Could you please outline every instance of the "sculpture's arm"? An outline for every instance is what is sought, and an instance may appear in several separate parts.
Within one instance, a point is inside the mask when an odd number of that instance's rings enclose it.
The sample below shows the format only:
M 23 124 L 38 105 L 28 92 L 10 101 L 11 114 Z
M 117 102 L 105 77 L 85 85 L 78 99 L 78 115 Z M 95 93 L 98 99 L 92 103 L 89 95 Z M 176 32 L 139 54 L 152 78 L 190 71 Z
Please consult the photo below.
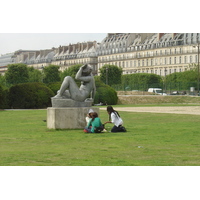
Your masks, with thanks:
M 75 77 L 75 79 L 79 80 L 80 76 L 81 77 L 83 69 L 84 66 L 85 68 L 85 65 L 84 65 L 82 66 L 81 66 Z
M 87 82 L 91 80 L 91 77 L 89 76 L 82 76 L 83 69 L 84 70 L 87 66 L 87 64 L 83 65 L 82 65 L 77 73 L 75 77 L 76 80 L 85 81 Z

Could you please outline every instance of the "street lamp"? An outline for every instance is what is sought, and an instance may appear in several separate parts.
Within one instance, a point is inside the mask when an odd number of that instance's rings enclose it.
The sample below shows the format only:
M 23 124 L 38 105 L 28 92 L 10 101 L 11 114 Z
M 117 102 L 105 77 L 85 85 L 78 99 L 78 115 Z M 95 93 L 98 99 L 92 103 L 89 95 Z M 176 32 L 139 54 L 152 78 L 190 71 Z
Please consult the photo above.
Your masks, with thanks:
M 197 43 L 198 52 L 197 61 L 198 66 L 197 64 L 198 67 L 197 70 L 198 73 L 197 78 L 197 94 L 199 97 L 199 79 L 200 81 L 199 72 L 199 43 Z M 197 46 L 192 46 L 195 47 Z
M 108 86 L 108 67 L 106 67 L 106 83 Z

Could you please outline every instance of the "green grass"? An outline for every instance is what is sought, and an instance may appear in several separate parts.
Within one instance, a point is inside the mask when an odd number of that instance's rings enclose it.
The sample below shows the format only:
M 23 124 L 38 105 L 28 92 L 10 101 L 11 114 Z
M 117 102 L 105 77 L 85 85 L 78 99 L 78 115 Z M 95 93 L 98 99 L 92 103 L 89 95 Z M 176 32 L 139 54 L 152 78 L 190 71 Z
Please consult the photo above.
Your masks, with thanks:
M 0 166 L 200 166 L 200 145 L 199 128 L 200 116 L 194 115 L 163 114 L 147 113 L 120 112 L 128 132 L 124 133 L 115 133 L 87 134 L 80 130 L 47 130 L 46 123 L 42 121 L 46 118 L 47 110 L 10 110 L 8 111 L 0 111 Z M 107 121 L 108 117 L 106 111 L 100 111 L 100 116 L 103 122 Z M 107 124 L 106 127 L 110 130 L 113 124 Z

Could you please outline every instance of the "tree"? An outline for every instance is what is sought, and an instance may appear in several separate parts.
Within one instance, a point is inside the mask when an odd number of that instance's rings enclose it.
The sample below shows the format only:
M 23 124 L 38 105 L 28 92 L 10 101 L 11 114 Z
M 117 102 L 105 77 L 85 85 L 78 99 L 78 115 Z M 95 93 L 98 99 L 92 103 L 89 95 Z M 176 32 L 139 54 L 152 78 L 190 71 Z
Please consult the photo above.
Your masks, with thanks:
M 8 65 L 8 69 L 5 73 L 5 75 L 6 83 L 9 84 L 14 85 L 12 84 L 24 83 L 28 82 L 28 80 L 29 78 L 27 65 L 20 63 L 16 63 L 18 64 L 12 64 Z
M 166 83 L 169 89 L 170 86 L 170 90 L 187 90 L 191 87 L 196 87 L 197 89 L 197 75 L 198 77 L 197 69 L 193 69 L 182 72 L 178 72 L 170 74 L 166 76 Z
M 78 65 L 73 65 L 68 68 L 62 72 L 60 76 L 61 76 L 61 81 L 63 81 L 63 79 L 67 76 L 71 76 L 74 80 L 76 75 L 76 74 L 82 65 L 80 64 L 76 64 Z
M 137 74 L 132 74 L 122 75 L 122 84 L 124 88 L 124 89 L 129 88 L 131 90 L 147 90 L 149 86 L 150 87 L 160 87 L 162 84 L 162 80 L 161 76 L 155 74 L 141 73 L 135 73 Z
M 43 69 L 44 75 L 44 77 L 43 82 L 46 83 L 56 82 L 60 81 L 60 77 L 59 66 L 55 65 L 50 65 L 48 66 Z
M 123 69 L 115 65 L 109 65 L 108 64 L 104 65 L 101 69 L 100 67 L 100 80 L 104 83 L 110 85 L 110 86 L 116 84 L 120 84 L 121 82 L 122 70 Z
M 0 85 L 4 85 L 5 86 L 6 85 L 6 81 L 5 76 L 4 77 L 1 73 L 0 76 Z
M 28 67 L 29 82 L 43 82 L 42 72 L 37 69 L 34 69 L 34 67 Z

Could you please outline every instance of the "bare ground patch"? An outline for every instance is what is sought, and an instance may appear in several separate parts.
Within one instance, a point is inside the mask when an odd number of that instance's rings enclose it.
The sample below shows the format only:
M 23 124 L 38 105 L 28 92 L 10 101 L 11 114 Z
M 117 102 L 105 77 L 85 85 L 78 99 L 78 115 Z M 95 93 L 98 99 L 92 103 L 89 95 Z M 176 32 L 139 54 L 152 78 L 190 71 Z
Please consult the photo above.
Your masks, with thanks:
M 168 113 L 181 114 L 185 114 L 200 115 L 200 106 L 184 106 L 172 107 L 168 106 L 160 107 L 156 106 L 158 107 L 117 107 L 116 110 L 119 111 L 137 112 L 143 112 L 160 113 Z M 106 108 L 99 108 L 102 110 L 106 110 Z

